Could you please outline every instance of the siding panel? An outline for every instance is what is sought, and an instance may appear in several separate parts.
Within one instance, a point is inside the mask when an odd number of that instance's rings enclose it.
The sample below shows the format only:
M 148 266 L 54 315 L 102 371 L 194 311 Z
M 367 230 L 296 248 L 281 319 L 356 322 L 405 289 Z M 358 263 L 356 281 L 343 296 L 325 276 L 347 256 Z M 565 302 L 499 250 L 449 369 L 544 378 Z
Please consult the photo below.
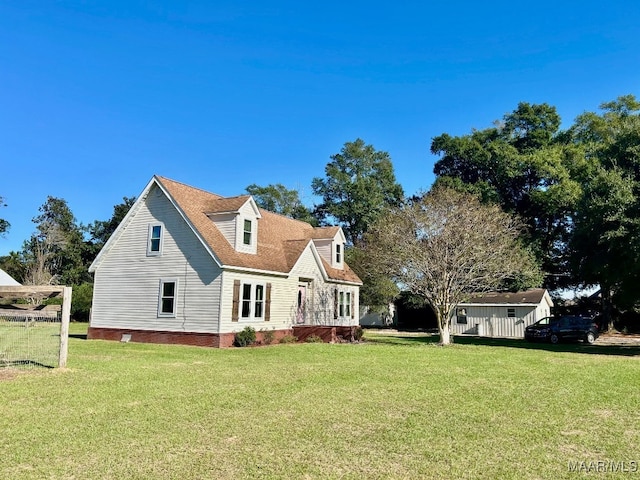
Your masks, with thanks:
M 321 239 L 319 240 L 314 240 L 314 243 L 318 252 L 322 258 L 324 258 L 329 264 L 333 264 L 332 247 L 332 239 Z
M 236 272 L 224 272 L 222 276 L 222 287 L 221 320 L 220 327 L 221 333 L 231 333 L 240 331 L 249 325 L 257 330 L 279 330 L 291 328 L 295 310 L 295 287 L 289 278 Z M 234 311 L 233 293 L 235 281 L 253 284 L 263 284 L 266 288 L 267 282 L 271 284 L 270 290 L 271 298 L 269 316 L 269 320 L 266 320 L 266 311 L 262 318 L 256 319 L 237 316 L 237 322 L 233 319 L 236 315 Z M 234 309 L 240 308 L 239 304 Z
M 533 323 L 538 319 L 536 313 L 536 308 L 531 306 L 466 306 L 467 314 L 467 324 L 458 324 L 455 314 L 452 319 L 451 326 L 452 333 L 459 334 L 478 334 L 478 325 L 482 336 L 496 337 L 507 337 L 520 338 L 524 337 L 524 331 L 525 327 Z M 507 308 L 515 308 L 515 318 L 507 316 Z
M 91 323 L 92 327 L 119 328 L 129 328 L 145 330 L 186 331 L 209 333 L 217 333 L 219 328 L 218 320 L 220 300 L 221 274 L 220 270 L 182 218 L 159 189 L 155 188 L 150 191 L 141 207 L 95 272 L 95 283 Z M 177 311 L 175 318 L 157 318 L 159 283 L 162 278 L 178 278 Z M 163 255 L 150 257 L 146 255 L 148 224 L 163 221 Z
M 236 214 L 221 214 L 219 215 L 215 215 L 212 217 L 214 222 L 216 226 L 229 243 L 231 245 L 235 248 L 236 242 Z

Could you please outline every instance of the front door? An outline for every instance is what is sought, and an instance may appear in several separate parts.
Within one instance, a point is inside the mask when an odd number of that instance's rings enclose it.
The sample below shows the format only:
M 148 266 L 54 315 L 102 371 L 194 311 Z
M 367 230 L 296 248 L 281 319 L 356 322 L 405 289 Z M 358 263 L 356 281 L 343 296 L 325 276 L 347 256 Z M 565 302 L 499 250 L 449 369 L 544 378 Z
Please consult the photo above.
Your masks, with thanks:
M 306 286 L 301 285 L 298 287 L 297 298 L 297 303 L 296 324 L 305 324 L 305 318 L 306 314 L 305 310 L 306 302 Z

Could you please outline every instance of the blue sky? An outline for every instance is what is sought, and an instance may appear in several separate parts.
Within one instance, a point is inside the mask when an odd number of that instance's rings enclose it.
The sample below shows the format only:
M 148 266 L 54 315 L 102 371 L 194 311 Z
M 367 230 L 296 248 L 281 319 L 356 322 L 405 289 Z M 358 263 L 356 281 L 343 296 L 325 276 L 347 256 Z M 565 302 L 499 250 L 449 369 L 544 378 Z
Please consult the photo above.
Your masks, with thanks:
M 247 185 L 279 183 L 299 190 L 310 207 L 314 201 L 310 186 L 313 177 L 322 176 L 330 156 L 358 137 L 391 155 L 397 178 L 408 195 L 431 187 L 435 158 L 429 153 L 431 138 L 445 132 L 458 135 L 489 126 L 522 101 L 555 105 L 566 126 L 579 114 L 624 94 L 640 95 L 640 3 L 627 1 L 449 2 L 332 2 L 263 2 L 15 1 L 0 2 L 0 194 L 7 204 L 0 213 L 13 226 L 0 243 L 0 256 L 19 249 L 35 228 L 31 220 L 49 195 L 65 199 L 80 223 L 108 219 L 123 196 L 137 196 L 152 176 L 158 174 L 223 195 L 243 194 Z

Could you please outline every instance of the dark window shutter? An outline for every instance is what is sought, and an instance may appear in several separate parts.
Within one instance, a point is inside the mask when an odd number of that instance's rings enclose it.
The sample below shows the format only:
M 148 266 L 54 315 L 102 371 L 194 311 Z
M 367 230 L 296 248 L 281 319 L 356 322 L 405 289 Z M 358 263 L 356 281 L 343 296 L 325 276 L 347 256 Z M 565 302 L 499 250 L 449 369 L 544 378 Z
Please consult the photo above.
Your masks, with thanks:
M 239 302 L 240 284 L 240 280 L 234 280 L 233 291 L 232 317 L 232 321 L 237 323 L 239 312 Z
M 338 290 L 336 289 L 334 289 L 334 319 L 337 319 L 338 317 L 338 307 L 339 309 L 338 302 Z
M 271 290 L 272 284 L 267 282 L 266 287 L 265 309 L 265 321 L 269 321 L 270 319 L 271 297 Z

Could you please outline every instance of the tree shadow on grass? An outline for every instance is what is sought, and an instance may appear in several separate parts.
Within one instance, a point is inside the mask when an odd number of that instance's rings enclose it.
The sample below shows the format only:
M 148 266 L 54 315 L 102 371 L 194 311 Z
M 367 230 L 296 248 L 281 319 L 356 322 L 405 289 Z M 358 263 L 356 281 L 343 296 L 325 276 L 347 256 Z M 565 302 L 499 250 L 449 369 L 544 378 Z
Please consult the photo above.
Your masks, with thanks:
M 68 334 L 69 338 L 71 338 L 83 340 L 87 340 L 87 334 Z
M 496 338 L 457 335 L 452 338 L 454 344 L 463 345 L 474 345 L 549 351 L 556 352 L 567 352 L 583 354 L 626 356 L 640 356 L 640 345 L 596 344 L 590 345 L 579 342 L 562 342 L 558 344 L 553 344 L 541 342 L 529 342 L 522 339 Z M 366 342 L 392 345 L 437 345 L 440 336 L 436 334 L 410 334 L 402 332 L 395 334 L 374 335 L 369 337 L 365 336 Z
M 640 345 L 595 344 L 591 345 L 581 342 L 563 342 L 556 344 L 541 342 L 529 342 L 523 339 L 492 338 L 468 336 L 470 337 L 455 336 L 455 343 L 460 344 L 494 346 L 558 352 L 567 352 L 585 354 L 610 355 L 623 356 L 640 356 Z

